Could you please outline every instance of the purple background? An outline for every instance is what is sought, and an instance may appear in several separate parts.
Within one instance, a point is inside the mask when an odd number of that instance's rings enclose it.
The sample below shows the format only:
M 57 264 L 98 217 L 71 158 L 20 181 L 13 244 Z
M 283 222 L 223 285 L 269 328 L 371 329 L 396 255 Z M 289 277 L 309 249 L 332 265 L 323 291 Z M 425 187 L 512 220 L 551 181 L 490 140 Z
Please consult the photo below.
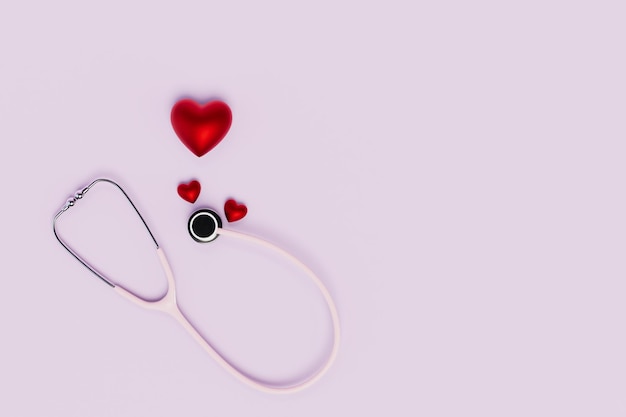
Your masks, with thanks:
M 626 412 L 625 196 L 626 106 L 625 12 L 623 1 L 415 2 L 282 1 L 160 2 L 4 2 L 0 7 L 0 108 L 3 276 L 0 309 L 0 416 L 385 416 L 623 416 Z M 260 235 L 294 252 L 319 273 L 337 302 L 344 333 L 337 362 L 324 379 L 307 391 L 289 396 L 271 396 L 251 390 L 224 372 L 169 317 L 140 309 L 117 296 L 68 255 L 53 238 L 50 220 L 68 195 L 100 175 L 118 180 L 135 200 L 170 259 L 177 278 L 181 305 L 203 332 L 234 362 L 260 377 L 281 381 L 304 375 L 317 364 L 329 347 L 329 322 L 320 296 L 300 274 L 264 251 L 225 239 L 203 246 L 191 242 L 184 225 L 194 208 L 212 206 L 220 211 L 230 196 L 248 204 L 249 215 L 231 228 Z M 111 274 L 124 273 L 120 281 L 154 298 L 166 288 L 148 240 L 111 198 L 98 205 L 94 196 L 61 231 Z M 204 158 L 195 157 L 176 139 L 169 122 L 169 109 L 181 96 L 224 99 L 232 108 L 235 121 L 226 139 Z M 193 207 L 176 196 L 177 183 L 194 178 L 202 182 L 203 192 Z M 102 220 L 77 226 L 91 208 Z

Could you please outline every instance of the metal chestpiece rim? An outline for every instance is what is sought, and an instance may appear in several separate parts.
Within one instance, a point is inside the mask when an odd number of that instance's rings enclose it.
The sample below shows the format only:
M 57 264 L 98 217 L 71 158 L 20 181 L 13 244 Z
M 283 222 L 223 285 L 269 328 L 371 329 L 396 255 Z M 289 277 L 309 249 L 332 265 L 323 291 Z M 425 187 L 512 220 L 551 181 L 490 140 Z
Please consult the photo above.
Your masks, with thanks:
M 222 224 L 221 218 L 219 216 L 215 211 L 208 209 L 199 209 L 190 216 L 188 223 L 188 230 L 192 238 L 196 241 L 202 243 L 207 243 L 214 240 L 219 236 L 218 231 Z

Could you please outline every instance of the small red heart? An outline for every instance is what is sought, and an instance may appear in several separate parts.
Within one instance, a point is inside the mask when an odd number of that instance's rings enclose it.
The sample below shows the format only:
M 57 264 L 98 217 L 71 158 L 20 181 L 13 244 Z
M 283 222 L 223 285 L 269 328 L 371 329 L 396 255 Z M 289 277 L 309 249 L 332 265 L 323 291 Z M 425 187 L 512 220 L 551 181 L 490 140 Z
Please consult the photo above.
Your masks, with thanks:
M 224 204 L 224 209 L 226 217 L 229 222 L 234 222 L 240 220 L 247 215 L 247 208 L 245 205 L 237 203 L 234 199 L 230 199 Z
M 232 113 L 228 105 L 221 101 L 212 101 L 202 105 L 190 99 L 184 99 L 177 102 L 173 107 L 171 113 L 171 122 L 175 132 L 183 144 L 197 156 L 201 157 L 215 147 L 225 136 L 229 130 L 232 122 Z
M 201 190 L 201 186 L 199 182 L 195 180 L 191 180 L 188 184 L 182 183 L 178 186 L 177 190 L 180 197 L 189 202 L 194 203 L 197 199 L 199 195 Z

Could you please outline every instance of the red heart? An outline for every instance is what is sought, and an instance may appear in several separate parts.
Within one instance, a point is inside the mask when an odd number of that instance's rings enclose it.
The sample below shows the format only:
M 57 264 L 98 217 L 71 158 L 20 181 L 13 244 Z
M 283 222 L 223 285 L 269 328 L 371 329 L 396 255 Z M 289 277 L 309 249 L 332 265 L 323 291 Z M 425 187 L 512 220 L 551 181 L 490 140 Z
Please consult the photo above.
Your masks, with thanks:
M 232 113 L 228 105 L 221 101 L 214 101 L 201 105 L 190 99 L 184 99 L 177 102 L 173 107 L 171 113 L 171 122 L 175 132 L 183 144 L 197 156 L 201 157 L 215 147 L 225 136 L 229 130 L 232 122 Z
M 197 199 L 199 195 L 201 190 L 201 186 L 199 182 L 195 180 L 191 180 L 188 184 L 182 183 L 178 186 L 177 190 L 180 197 L 189 202 L 194 203 Z
M 234 222 L 240 220 L 247 215 L 247 208 L 245 205 L 237 203 L 234 199 L 230 199 L 224 204 L 224 209 L 226 217 L 229 222 Z

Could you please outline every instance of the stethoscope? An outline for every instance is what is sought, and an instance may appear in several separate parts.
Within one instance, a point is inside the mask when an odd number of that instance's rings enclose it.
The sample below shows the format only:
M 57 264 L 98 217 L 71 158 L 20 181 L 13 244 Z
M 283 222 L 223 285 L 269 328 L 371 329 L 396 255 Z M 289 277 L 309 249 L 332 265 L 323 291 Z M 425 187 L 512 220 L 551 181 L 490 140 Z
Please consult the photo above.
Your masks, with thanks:
M 286 258 L 303 270 L 319 289 L 325 300 L 329 310 L 333 327 L 333 343 L 330 353 L 325 362 L 320 368 L 307 378 L 300 382 L 293 385 L 275 385 L 264 383 L 247 376 L 222 357 L 201 334 L 197 331 L 178 306 L 174 276 L 163 251 L 141 214 L 125 191 L 116 183 L 111 180 L 102 178 L 95 180 L 83 189 L 78 191 L 71 197 L 54 217 L 53 222 L 53 230 L 56 238 L 67 251 L 83 265 L 121 296 L 141 307 L 148 309 L 161 311 L 168 314 L 176 320 L 204 349 L 218 363 L 240 381 L 258 390 L 269 393 L 290 393 L 298 391 L 310 386 L 318 380 L 328 371 L 336 357 L 338 350 L 340 334 L 339 320 L 336 308 L 330 293 L 313 271 L 295 257 L 286 251 L 262 239 L 239 232 L 222 228 L 222 223 L 219 216 L 215 211 L 208 209 L 201 209 L 192 214 L 188 223 L 188 230 L 192 238 L 199 242 L 211 242 L 219 236 L 227 236 L 242 239 L 252 243 L 261 245 L 278 253 Z M 122 193 L 134 210 L 145 227 L 156 248 L 157 255 L 167 279 L 168 288 L 165 294 L 160 300 L 150 301 L 144 299 L 116 284 L 99 272 L 65 242 L 58 234 L 56 225 L 58 218 L 76 204 L 91 188 L 100 183 L 113 185 Z

